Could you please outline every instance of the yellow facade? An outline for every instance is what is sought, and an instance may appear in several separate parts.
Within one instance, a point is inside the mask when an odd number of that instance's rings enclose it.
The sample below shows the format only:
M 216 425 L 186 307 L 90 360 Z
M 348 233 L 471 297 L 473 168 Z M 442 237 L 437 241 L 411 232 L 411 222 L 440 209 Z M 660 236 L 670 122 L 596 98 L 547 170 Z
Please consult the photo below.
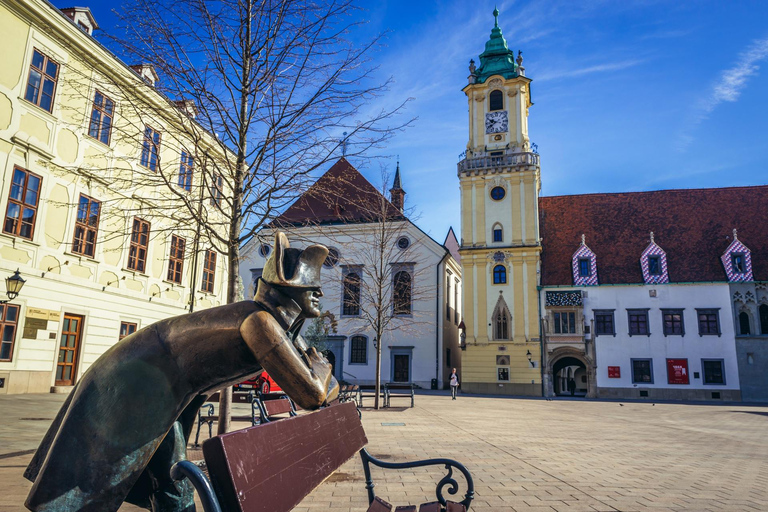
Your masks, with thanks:
M 41 0 L 0 0 L 0 32 L 5 36 L 0 61 L 0 209 L 4 217 L 0 230 L 0 279 L 18 269 L 27 282 L 10 307 L 18 317 L 12 322 L 0 311 L 0 323 L 11 328 L 0 346 L 0 393 L 44 392 L 73 385 L 93 361 L 117 342 L 126 323 L 138 329 L 163 318 L 184 313 L 192 305 L 197 310 L 225 303 L 227 272 L 225 255 L 217 254 L 212 290 L 201 291 L 203 253 L 212 246 L 198 240 L 194 223 L 183 215 L 182 201 L 203 201 L 200 173 L 195 171 L 190 193 L 159 185 L 163 181 L 178 182 L 181 150 L 193 155 L 222 155 L 213 141 L 187 116 L 49 3 Z M 11 221 L 14 176 L 38 177 L 30 231 L 24 231 Z M 35 52 L 58 66 L 50 108 L 41 100 L 30 101 L 28 91 Z M 78 208 L 85 196 L 100 206 L 93 250 L 78 244 Z M 89 133 L 98 92 L 115 102 L 110 135 L 102 140 Z M 147 124 L 163 134 L 153 172 L 140 163 Z M 149 223 L 144 266 L 131 257 L 133 225 L 136 217 Z M 181 277 L 172 276 L 168 268 L 173 236 L 186 240 Z M 60 347 L 72 327 L 71 318 L 77 318 L 77 347 L 71 354 Z M 70 357 L 69 379 L 56 373 Z M 211 218 L 222 217 L 211 208 Z M 25 191 L 35 188 L 28 180 Z
M 524 76 L 524 69 L 507 60 L 510 72 L 487 76 L 471 68 L 470 83 L 464 89 L 469 105 L 469 136 L 465 159 L 459 163 L 462 225 L 461 259 L 464 282 L 463 316 L 467 347 L 462 359 L 463 372 L 462 389 L 468 392 L 541 396 L 541 350 L 537 284 L 541 247 L 538 224 L 538 196 L 540 189 L 539 155 L 531 150 L 527 118 L 530 105 L 530 80 Z M 509 54 L 497 24 L 481 60 L 488 59 Z

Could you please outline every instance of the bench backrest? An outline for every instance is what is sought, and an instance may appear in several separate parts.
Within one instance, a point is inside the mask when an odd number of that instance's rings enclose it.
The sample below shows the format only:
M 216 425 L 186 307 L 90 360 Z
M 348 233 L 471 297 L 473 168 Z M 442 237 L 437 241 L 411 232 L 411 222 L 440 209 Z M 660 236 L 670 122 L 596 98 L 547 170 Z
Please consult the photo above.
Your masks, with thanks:
M 203 445 L 203 452 L 212 482 L 224 510 L 244 512 L 287 512 L 293 509 L 304 497 L 368 443 L 354 403 L 350 402 L 331 406 L 316 412 L 221 435 L 208 440 Z
M 273 416 L 279 414 L 283 414 L 292 412 L 291 403 L 289 399 L 278 399 L 276 400 L 267 400 L 262 402 L 265 410 L 268 416 Z

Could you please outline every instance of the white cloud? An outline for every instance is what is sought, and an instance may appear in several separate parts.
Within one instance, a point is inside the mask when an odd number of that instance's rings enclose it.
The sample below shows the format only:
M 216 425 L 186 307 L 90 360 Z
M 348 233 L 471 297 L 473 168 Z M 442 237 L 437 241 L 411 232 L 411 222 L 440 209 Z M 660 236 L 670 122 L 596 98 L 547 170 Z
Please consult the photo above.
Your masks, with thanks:
M 582 76 L 596 73 L 616 71 L 636 66 L 644 62 L 642 59 L 632 59 L 626 60 L 573 69 L 565 69 L 549 71 L 545 71 L 538 74 L 536 78 L 537 82 L 560 79 L 561 78 L 571 78 L 577 76 Z

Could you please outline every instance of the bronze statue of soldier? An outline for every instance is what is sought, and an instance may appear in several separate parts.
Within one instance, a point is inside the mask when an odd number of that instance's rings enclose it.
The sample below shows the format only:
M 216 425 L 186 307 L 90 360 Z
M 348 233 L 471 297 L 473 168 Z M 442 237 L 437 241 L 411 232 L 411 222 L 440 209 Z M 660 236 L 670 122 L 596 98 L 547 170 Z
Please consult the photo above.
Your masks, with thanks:
M 34 483 L 25 504 L 31 511 L 76 511 L 105 512 L 116 511 L 124 501 L 158 512 L 190 512 L 195 510 L 192 486 L 187 482 L 172 482 L 169 469 L 176 462 L 186 458 L 186 446 L 199 408 L 212 392 L 242 381 L 264 368 L 297 404 L 306 409 L 316 409 L 338 397 L 338 384 L 333 377 L 331 365 L 313 348 L 309 348 L 298 333 L 305 319 L 319 316 L 320 270 L 329 250 L 316 244 L 303 250 L 291 249 L 285 234 L 277 233 L 272 257 L 266 262 L 254 299 L 163 320 L 124 338 L 95 361 L 70 393 L 23 475 Z

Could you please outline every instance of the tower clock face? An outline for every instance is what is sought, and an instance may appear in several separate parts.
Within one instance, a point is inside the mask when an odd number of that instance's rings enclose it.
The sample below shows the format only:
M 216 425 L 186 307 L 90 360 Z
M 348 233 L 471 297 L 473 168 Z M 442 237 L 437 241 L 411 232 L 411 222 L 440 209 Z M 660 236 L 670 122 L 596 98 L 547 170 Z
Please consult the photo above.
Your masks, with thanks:
M 494 112 L 486 113 L 485 124 L 487 134 L 507 132 L 508 128 L 508 122 L 507 111 L 496 111 Z

